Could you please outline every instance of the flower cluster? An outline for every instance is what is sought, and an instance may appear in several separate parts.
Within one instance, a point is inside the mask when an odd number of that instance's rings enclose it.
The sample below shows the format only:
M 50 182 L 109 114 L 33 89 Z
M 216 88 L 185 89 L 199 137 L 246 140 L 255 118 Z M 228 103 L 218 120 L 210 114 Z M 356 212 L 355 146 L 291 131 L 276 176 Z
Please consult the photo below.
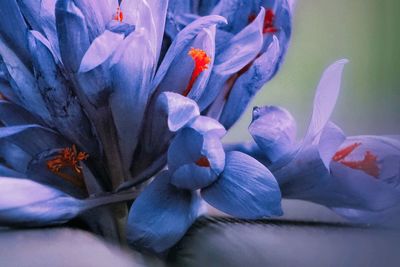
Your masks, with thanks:
M 294 0 L 253 1 L 235 0 L 206 1 L 158 0 L 80 0 L 12 1 L 1 3 L 0 37 L 0 225 L 29 227 L 59 224 L 77 220 L 91 230 L 108 238 L 127 240 L 130 245 L 158 253 L 166 251 L 180 239 L 199 215 L 202 200 L 232 216 L 250 219 L 281 215 L 280 196 L 310 200 L 330 207 L 342 215 L 360 220 L 377 219 L 400 211 L 399 177 L 400 145 L 397 136 L 376 137 L 372 136 L 346 137 L 329 119 L 338 95 L 344 60 L 336 62 L 325 71 L 317 91 L 311 123 L 306 137 L 299 144 L 295 140 L 296 123 L 288 111 L 277 107 L 255 108 L 249 130 L 256 142 L 251 144 L 222 145 L 221 139 L 242 114 L 252 98 L 279 70 L 290 40 Z

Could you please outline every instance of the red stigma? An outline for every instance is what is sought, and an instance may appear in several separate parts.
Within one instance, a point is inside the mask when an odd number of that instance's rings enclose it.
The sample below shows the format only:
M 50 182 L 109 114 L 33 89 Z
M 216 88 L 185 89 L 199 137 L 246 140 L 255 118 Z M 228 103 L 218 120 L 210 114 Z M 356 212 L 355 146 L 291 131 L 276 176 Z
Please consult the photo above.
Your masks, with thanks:
M 264 21 L 263 30 L 263 34 L 270 33 L 274 33 L 278 31 L 278 29 L 274 26 L 275 20 L 275 14 L 273 10 L 271 9 L 267 9 L 265 14 Z M 253 22 L 256 18 L 256 15 L 252 14 L 250 16 L 249 14 L 248 21 L 249 23 Z
M 373 177 L 378 178 L 379 176 L 380 171 L 377 160 L 377 156 L 375 156 L 372 152 L 368 151 L 366 151 L 363 159 L 362 160 L 354 161 L 346 161 L 345 158 L 352 153 L 355 149 L 361 145 L 361 143 L 355 143 L 353 144 L 348 146 L 343 149 L 340 150 L 334 155 L 333 160 L 342 164 L 350 168 L 360 170 Z
M 68 147 L 61 150 L 54 158 L 47 161 L 47 166 L 49 170 L 61 177 L 71 182 L 80 187 L 83 187 L 83 182 L 82 167 L 80 166 L 80 162 L 85 160 L 90 156 L 84 152 L 78 152 L 75 145 L 72 145 L 72 149 Z M 70 168 L 74 175 L 70 175 L 61 171 L 61 170 L 66 168 Z
M 337 162 L 341 161 L 354 151 L 355 149 L 361 145 L 361 143 L 354 143 L 336 152 L 332 159 Z
M 189 52 L 188 53 L 189 56 L 191 56 L 194 62 L 195 66 L 188 84 L 185 90 L 182 94 L 183 96 L 187 96 L 191 90 L 196 80 L 203 71 L 208 69 L 208 66 L 211 61 L 211 59 L 206 53 L 204 50 L 200 49 L 191 48 Z
M 202 156 L 195 162 L 196 164 L 197 165 L 201 167 L 210 167 L 210 163 L 208 159 L 206 158 L 208 157 Z
M 120 6 L 118 6 L 116 12 L 113 16 L 113 20 L 115 20 L 121 22 L 123 21 L 123 12 L 121 11 Z

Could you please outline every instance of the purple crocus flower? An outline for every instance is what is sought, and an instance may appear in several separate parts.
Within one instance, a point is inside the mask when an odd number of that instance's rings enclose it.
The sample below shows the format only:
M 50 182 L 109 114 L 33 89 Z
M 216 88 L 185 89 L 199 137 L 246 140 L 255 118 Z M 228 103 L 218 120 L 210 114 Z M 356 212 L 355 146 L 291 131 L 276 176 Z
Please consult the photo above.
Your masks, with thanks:
M 195 190 L 200 189 L 201 197 L 211 205 L 226 213 L 237 217 L 253 219 L 269 216 L 278 216 L 282 214 L 280 203 L 280 190 L 274 177 L 265 166 L 246 154 L 234 150 L 225 154 L 220 139 L 226 132 L 223 126 L 215 120 L 201 115 L 196 102 L 178 94 L 168 92 L 160 95 L 156 107 L 168 114 L 168 128 L 176 134 L 168 150 L 168 169 L 158 175 L 136 200 L 132 205 L 128 220 L 128 243 L 141 248 L 145 248 L 158 253 L 163 252 L 179 241 L 197 217 L 199 210 L 199 195 Z
M 211 73 L 210 80 L 206 88 L 207 93 L 200 99 L 199 104 L 202 113 L 217 119 L 228 129 L 234 124 L 244 111 L 247 105 L 258 90 L 276 74 L 282 62 L 290 40 L 292 16 L 295 1 L 245 1 L 241 0 L 235 1 L 205 1 L 205 3 L 197 1 L 186 1 L 176 0 L 169 3 L 166 28 L 167 34 L 172 38 L 189 22 L 206 14 L 220 15 L 226 18 L 228 23 L 217 28 L 216 35 L 216 47 L 214 65 Z
M 288 111 L 282 108 L 274 107 L 255 108 L 253 112 L 253 120 L 249 128 L 256 144 L 248 144 L 240 149 L 263 161 L 275 176 L 279 183 L 283 197 L 312 201 L 329 207 L 339 214 L 356 221 L 373 223 L 395 218 L 400 215 L 400 145 L 398 136 L 354 136 L 346 137 L 341 130 L 329 120 L 338 96 L 342 70 L 346 61 L 341 60 L 328 67 L 322 77 L 317 89 L 311 122 L 306 135 L 301 142 L 295 142 L 296 128 L 295 121 Z
M 234 68 L 238 71 L 250 62 L 262 48 L 264 37 L 263 32 L 264 10 L 240 33 L 232 37 L 222 57 L 217 55 L 218 45 L 215 38 L 218 24 L 226 24 L 226 19 L 218 15 L 199 17 L 177 33 L 165 53 L 161 53 L 168 1 L 151 0 L 129 1 L 104 0 L 98 1 L 78 0 L 12 1 L 2 4 L 0 23 L 0 119 L 0 184 L 2 196 L 0 200 L 0 224 L 25 226 L 63 223 L 78 216 L 94 231 L 113 238 L 119 238 L 128 212 L 126 201 L 134 199 L 148 180 L 158 173 L 168 164 L 168 171 L 160 173 L 135 202 L 129 216 L 128 232 L 133 233 L 128 238 L 134 243 L 159 252 L 174 244 L 189 226 L 197 214 L 195 189 L 201 189 L 204 199 L 224 211 L 242 217 L 257 217 L 280 213 L 280 192 L 273 175 L 261 164 L 252 158 L 238 152 L 225 154 L 219 140 L 225 130 L 218 122 L 209 118 L 208 110 L 215 110 L 219 105 L 211 107 L 218 98 L 211 85 L 214 67 L 222 73 L 224 68 Z M 176 156 L 185 152 L 204 155 L 193 162 L 181 162 Z M 152 237 L 141 240 L 140 233 L 147 235 L 152 230 L 164 241 L 156 246 Z M 242 170 L 248 171 L 259 186 L 250 185 Z M 113 208 L 107 207 L 86 212 L 96 207 L 121 202 Z M 261 197 L 251 203 L 249 192 Z M 231 189 L 240 182 L 245 191 Z M 154 190 L 166 191 L 165 195 L 154 195 Z M 191 148 L 190 139 L 196 140 L 197 147 Z M 181 221 L 176 227 L 167 220 Z M 149 228 L 141 228 L 147 217 Z M 143 214 L 137 222 L 135 214 Z M 231 55 L 236 55 L 233 61 L 228 61 Z M 164 228 L 155 222 L 165 223 Z M 186 177 L 190 171 L 193 179 Z M 248 163 L 242 169 L 242 162 Z

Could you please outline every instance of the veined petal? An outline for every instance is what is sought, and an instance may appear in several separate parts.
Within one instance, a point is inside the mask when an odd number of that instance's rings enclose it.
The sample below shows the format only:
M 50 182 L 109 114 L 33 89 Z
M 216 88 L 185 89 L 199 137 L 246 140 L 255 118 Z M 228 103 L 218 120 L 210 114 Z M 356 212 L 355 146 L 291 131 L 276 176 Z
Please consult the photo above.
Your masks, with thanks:
M 180 240 L 197 217 L 199 203 L 196 195 L 186 190 L 180 190 L 169 184 L 169 176 L 168 172 L 163 172 L 140 194 L 133 204 L 129 213 L 127 229 L 127 238 L 129 244 L 150 250 L 159 253 L 163 252 L 171 247 Z
M 41 0 L 39 4 L 36 0 L 17 0 L 19 6 L 22 13 L 24 17 L 28 22 L 30 26 L 34 31 L 38 31 L 48 39 L 50 48 L 56 59 L 57 65 L 60 60 L 60 56 L 58 40 L 56 28 L 55 15 L 55 10 L 56 0 Z
M 237 33 L 247 25 L 248 21 L 248 17 L 250 13 L 252 6 L 247 0 L 220 0 L 218 4 L 214 8 L 211 14 L 220 15 L 226 18 L 228 22 L 224 29 L 226 31 Z
M 201 190 L 202 197 L 211 205 L 224 212 L 237 217 L 253 219 L 282 214 L 281 205 L 281 196 L 278 184 L 270 171 L 260 163 L 251 157 L 240 152 L 229 152 L 226 156 L 226 160 L 225 169 L 216 181 L 208 187 Z
M 118 4 L 118 0 L 98 0 L 94 1 L 88 0 L 73 0 L 75 5 L 80 9 L 85 19 L 89 36 L 91 43 L 95 39 L 101 34 L 102 34 L 105 29 L 106 24 L 112 19 L 113 15 L 117 9 Z
M 99 153 L 98 149 L 98 145 L 92 131 L 92 126 L 77 99 L 70 88 L 70 84 L 63 75 L 60 69 L 56 64 L 49 48 L 43 42 L 44 37 L 38 39 L 39 32 L 29 34 L 29 44 L 39 88 L 51 117 L 54 125 L 61 133 L 90 154 L 95 155 Z
M 197 116 L 188 123 L 185 127 L 191 128 L 202 134 L 210 133 L 215 135 L 221 138 L 226 134 L 226 131 L 224 127 L 216 120 L 209 117 L 203 116 Z
M 200 112 L 196 102 L 191 99 L 175 93 L 169 92 L 163 92 L 158 98 L 156 105 L 156 109 L 163 114 L 167 114 L 168 122 L 168 126 L 170 130 L 174 132 L 178 130 L 184 126 L 195 117 L 200 115 Z
M 137 1 L 122 1 L 121 6 L 122 11 L 124 12 L 126 21 L 131 24 L 135 25 L 140 28 L 144 28 L 148 35 L 154 56 L 155 62 L 158 62 L 164 31 L 165 21 L 168 4 L 168 0 L 141 0 Z
M 18 58 L 25 66 L 29 68 L 30 64 L 30 58 L 28 49 L 26 36 L 28 29 L 23 17 L 17 4 L 16 0 L 11 0 L 9 1 L 4 1 L 0 10 L 0 43 L 4 42 L 4 43 L 14 51 L 19 58 Z M 4 57 L 6 56 L 4 51 L 0 51 L 0 55 Z
M 6 126 L 10 126 L 26 124 L 37 124 L 41 122 L 37 119 L 30 113 L 26 110 L 18 105 L 15 104 L 11 102 L 3 100 L 0 100 L 0 121 Z
M 218 176 L 210 167 L 206 167 L 200 166 L 194 163 L 185 164 L 180 166 L 172 175 L 171 180 L 171 184 L 177 187 L 177 188 L 191 190 L 191 191 L 203 188 L 209 185 L 215 181 Z
M 287 153 L 294 149 L 296 136 L 296 122 L 290 113 L 285 109 L 273 106 L 267 106 L 261 108 L 255 107 L 253 110 L 253 117 L 252 122 L 249 127 L 249 131 L 255 141 L 272 163 Z
M 53 131 L 47 128 L 42 127 L 38 125 L 23 125 L 19 126 L 0 127 L 0 139 L 6 138 L 6 140 L 17 145 L 31 155 L 35 155 L 47 149 L 62 148 L 69 146 L 69 145 L 62 137 L 58 135 Z
M 82 12 L 75 4 L 72 0 L 58 0 L 56 4 L 55 14 L 56 16 L 56 24 L 60 49 L 61 58 L 65 68 L 69 71 L 74 73 L 78 71 L 82 59 L 90 45 L 90 39 L 85 18 Z M 74 35 L 74 39 L 70 37 Z
M 8 80 L 20 102 L 23 106 L 25 108 L 51 125 L 50 115 L 47 109 L 43 99 L 38 89 L 37 85 L 36 80 L 31 71 L 21 62 L 19 58 L 5 43 L 0 40 L 0 65 L 4 62 L 5 70 L 8 74 Z
M 252 98 L 262 87 L 266 82 L 272 78 L 275 73 L 276 65 L 280 57 L 280 48 L 278 40 L 274 37 L 272 42 L 265 53 L 258 57 L 246 72 L 239 77 L 236 81 L 228 95 L 221 95 L 226 103 L 223 108 L 219 121 L 228 129 L 237 121 L 242 114 Z M 216 105 L 223 101 L 216 101 Z
M 80 67 L 78 72 L 87 72 L 95 68 L 103 63 L 112 56 L 114 52 L 124 39 L 124 34 L 120 33 L 115 33 L 106 29 L 102 34 L 97 37 L 91 44 L 89 48 L 86 52 L 81 62 Z
M 214 69 L 213 70 L 205 93 L 199 101 L 199 105 L 201 109 L 206 108 L 217 96 L 220 93 L 224 86 L 223 86 L 231 76 L 238 72 L 255 59 L 263 44 L 263 36 L 262 31 L 265 12 L 263 8 L 256 19 L 239 33 L 231 38 L 228 42 L 221 45 L 218 49 L 216 56 Z
M 330 117 L 334 109 L 339 94 L 341 83 L 341 78 L 343 69 L 348 60 L 344 59 L 337 61 L 328 67 L 324 72 L 317 87 L 316 93 L 314 98 L 313 107 L 313 111 L 311 121 L 305 137 L 303 143 L 308 144 L 314 141 L 314 140 L 321 132 L 324 128 Z
M 212 26 L 217 24 L 226 23 L 226 21 L 223 17 L 219 16 L 205 16 L 197 20 L 190 24 L 181 31 L 174 40 L 170 47 L 159 68 L 153 82 L 154 91 L 163 79 L 175 58 L 187 48 L 195 37 L 204 29 Z
M 150 93 L 150 82 L 156 64 L 152 56 L 152 52 L 149 47 L 147 32 L 137 30 L 127 37 L 118 49 L 118 57 L 112 69 L 113 83 L 114 90 L 110 97 L 110 105 L 119 140 L 119 146 L 124 166 L 128 170 L 132 162 L 134 151 L 137 145 L 143 122 L 144 116 Z
M 55 189 L 34 182 L 26 179 L 19 179 L 4 177 L 0 177 L 0 225 L 5 226 L 36 226 L 63 223 L 78 215 L 80 208 L 80 201 L 69 196 Z

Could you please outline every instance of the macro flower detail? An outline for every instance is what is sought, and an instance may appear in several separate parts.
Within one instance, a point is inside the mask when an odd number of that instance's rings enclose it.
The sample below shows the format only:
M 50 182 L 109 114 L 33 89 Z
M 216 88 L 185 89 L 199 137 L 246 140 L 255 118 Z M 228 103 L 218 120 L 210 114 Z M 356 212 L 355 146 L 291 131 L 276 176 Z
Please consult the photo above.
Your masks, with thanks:
M 191 56 L 194 62 L 195 66 L 191 76 L 188 84 L 185 90 L 182 94 L 183 96 L 187 96 L 188 95 L 200 73 L 207 69 L 208 69 L 208 65 L 211 61 L 211 60 L 208 56 L 203 50 L 194 48 L 191 48 L 188 54 L 190 56 Z
M 200 189 L 200 195 L 208 203 L 226 213 L 243 218 L 259 218 L 282 214 L 280 203 L 280 192 L 274 176 L 260 163 L 251 157 L 239 152 L 230 152 L 225 154 L 220 138 L 227 132 L 220 123 L 213 119 L 200 115 L 196 102 L 179 94 L 168 92 L 161 94 L 157 103 L 163 111 L 167 113 L 171 132 L 176 132 L 168 151 L 168 169 L 157 176 L 133 204 L 130 211 L 128 221 L 128 241 L 134 246 L 157 252 L 163 252 L 180 239 L 199 214 L 199 202 L 200 198 L 196 190 Z M 174 204 L 180 198 L 185 198 L 180 200 L 179 209 L 174 209 Z M 189 108 L 195 112 L 187 113 L 183 112 Z

